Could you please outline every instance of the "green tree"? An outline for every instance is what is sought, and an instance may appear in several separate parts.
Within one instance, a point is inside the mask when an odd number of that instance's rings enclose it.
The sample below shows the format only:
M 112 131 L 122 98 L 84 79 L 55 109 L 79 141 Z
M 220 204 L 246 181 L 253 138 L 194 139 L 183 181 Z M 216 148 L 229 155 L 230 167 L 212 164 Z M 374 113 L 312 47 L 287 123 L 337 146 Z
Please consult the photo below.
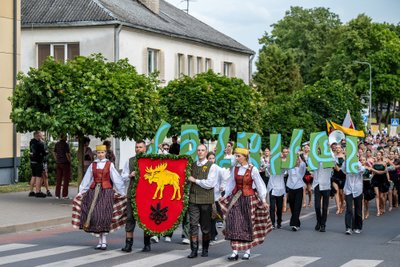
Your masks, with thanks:
M 19 73 L 18 78 L 19 83 L 13 95 L 10 99 L 12 104 L 11 120 L 16 124 L 17 131 L 21 132 L 39 130 L 44 130 L 56 137 L 63 133 L 78 137 L 79 141 L 79 150 L 83 152 L 83 136 L 90 135 L 104 139 L 111 136 L 119 138 L 143 138 L 153 134 L 162 118 L 162 109 L 160 108 L 157 90 L 157 81 L 153 78 L 138 74 L 135 69 L 126 59 L 115 62 L 106 62 L 105 58 L 100 55 L 94 55 L 87 57 L 81 56 L 63 63 L 56 62 L 53 58 L 47 59 L 43 65 L 37 69 L 31 68 L 27 74 Z M 83 153 L 79 153 L 80 170 L 78 178 L 82 178 Z
M 257 72 L 254 74 L 253 81 L 257 86 L 257 90 L 267 99 L 273 99 L 278 94 L 284 93 L 287 94 L 299 89 L 302 87 L 302 81 L 299 67 L 296 63 L 292 52 L 289 50 L 285 52 L 276 45 L 272 44 L 273 45 L 263 46 L 260 50 L 258 59 L 256 63 L 257 68 Z
M 317 7 L 319 8 L 306 9 L 301 7 L 296 6 L 291 8 L 286 13 L 283 19 L 272 25 L 273 29 L 270 36 L 266 33 L 260 40 L 260 43 L 266 45 L 275 44 L 279 46 L 283 51 L 292 50 L 298 65 L 299 63 L 302 79 L 305 84 L 312 84 L 321 78 L 321 72 L 329 56 L 330 51 L 328 48 L 334 46 L 336 42 L 335 31 L 342 25 L 337 14 L 331 12 L 328 8 Z
M 260 94 L 255 90 L 246 84 L 241 79 L 231 78 L 216 74 L 211 70 L 207 72 L 199 74 L 194 77 L 185 76 L 177 80 L 170 81 L 168 85 L 160 90 L 161 102 L 168 110 L 168 116 L 167 120 L 172 126 L 170 130 L 171 135 L 180 133 L 180 127 L 184 124 L 196 124 L 199 130 L 200 138 L 211 139 L 211 128 L 221 126 L 231 127 L 231 137 L 236 137 L 236 132 L 247 131 L 256 132 L 260 133 L 260 118 L 257 111 L 260 100 Z
M 383 122 L 388 122 L 389 109 L 392 103 L 399 98 L 400 78 L 399 80 L 400 68 L 400 37 L 393 27 L 387 24 L 373 23 L 371 18 L 362 14 L 342 27 L 338 44 L 324 70 L 324 75 L 330 79 L 339 79 L 355 88 L 358 95 L 364 94 L 368 94 L 369 88 L 369 70 L 368 66 L 355 63 L 355 61 L 369 62 L 372 67 L 372 100 L 373 104 L 376 108 L 376 113 L 377 121 L 381 122 L 382 112 L 382 108 L 385 104 L 388 108 Z

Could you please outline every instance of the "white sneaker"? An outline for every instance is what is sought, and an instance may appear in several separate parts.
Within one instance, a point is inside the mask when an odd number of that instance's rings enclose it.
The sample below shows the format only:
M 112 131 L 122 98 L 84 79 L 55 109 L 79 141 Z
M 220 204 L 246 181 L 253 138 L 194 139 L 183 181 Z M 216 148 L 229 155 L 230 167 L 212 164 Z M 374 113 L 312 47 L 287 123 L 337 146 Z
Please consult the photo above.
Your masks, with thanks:
M 210 246 L 212 246 L 216 244 L 216 241 L 211 241 L 210 244 Z
M 167 236 L 166 238 L 165 236 L 165 242 L 171 242 L 171 238 Z
M 349 228 L 347 228 L 345 234 L 348 235 L 352 235 L 352 230 Z
M 182 241 L 183 244 L 190 244 L 190 240 L 186 238 L 183 238 Z
M 360 229 L 356 229 L 355 228 L 354 233 L 359 234 L 361 233 L 361 230 Z
M 221 222 L 217 222 L 217 228 L 223 228 L 223 223 Z
M 159 238 L 157 236 L 153 236 L 149 239 L 154 243 L 158 243 L 159 242 Z

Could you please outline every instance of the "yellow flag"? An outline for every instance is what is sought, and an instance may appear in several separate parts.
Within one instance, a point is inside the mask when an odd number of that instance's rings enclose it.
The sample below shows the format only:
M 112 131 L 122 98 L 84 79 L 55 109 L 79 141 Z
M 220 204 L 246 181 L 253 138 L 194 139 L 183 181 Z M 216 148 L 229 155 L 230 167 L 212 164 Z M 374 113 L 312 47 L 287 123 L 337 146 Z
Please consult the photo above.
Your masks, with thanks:
M 345 134 L 351 136 L 361 137 L 361 138 L 365 137 L 365 135 L 364 131 L 360 130 L 356 130 L 349 128 L 344 127 L 331 121 L 331 124 L 335 130 L 339 130 L 343 132 Z

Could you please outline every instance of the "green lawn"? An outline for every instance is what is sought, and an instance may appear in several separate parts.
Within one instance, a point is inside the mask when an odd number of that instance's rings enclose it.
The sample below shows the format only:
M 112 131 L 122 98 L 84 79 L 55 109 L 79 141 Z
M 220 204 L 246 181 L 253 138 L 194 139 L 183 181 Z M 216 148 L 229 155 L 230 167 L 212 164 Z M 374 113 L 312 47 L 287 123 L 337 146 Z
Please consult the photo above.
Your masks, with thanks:
M 29 186 L 27 182 L 23 182 L 19 183 L 10 185 L 0 185 L 0 193 L 20 192 L 29 191 Z M 70 187 L 76 187 L 78 186 L 76 181 L 72 181 L 74 182 L 70 182 Z M 55 186 L 50 186 L 50 189 L 54 189 Z

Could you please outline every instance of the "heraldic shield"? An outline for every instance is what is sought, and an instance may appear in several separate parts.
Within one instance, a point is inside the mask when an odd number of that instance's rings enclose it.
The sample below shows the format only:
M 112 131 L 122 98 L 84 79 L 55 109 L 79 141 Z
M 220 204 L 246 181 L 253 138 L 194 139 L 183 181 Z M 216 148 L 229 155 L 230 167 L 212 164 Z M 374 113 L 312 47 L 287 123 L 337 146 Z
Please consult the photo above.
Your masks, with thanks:
M 149 235 L 163 235 L 168 234 L 175 230 L 180 224 L 183 218 L 188 205 L 188 197 L 189 183 L 187 179 L 190 173 L 191 157 L 183 155 L 138 155 L 137 158 L 136 177 L 132 190 L 132 204 L 134 216 L 141 228 Z

